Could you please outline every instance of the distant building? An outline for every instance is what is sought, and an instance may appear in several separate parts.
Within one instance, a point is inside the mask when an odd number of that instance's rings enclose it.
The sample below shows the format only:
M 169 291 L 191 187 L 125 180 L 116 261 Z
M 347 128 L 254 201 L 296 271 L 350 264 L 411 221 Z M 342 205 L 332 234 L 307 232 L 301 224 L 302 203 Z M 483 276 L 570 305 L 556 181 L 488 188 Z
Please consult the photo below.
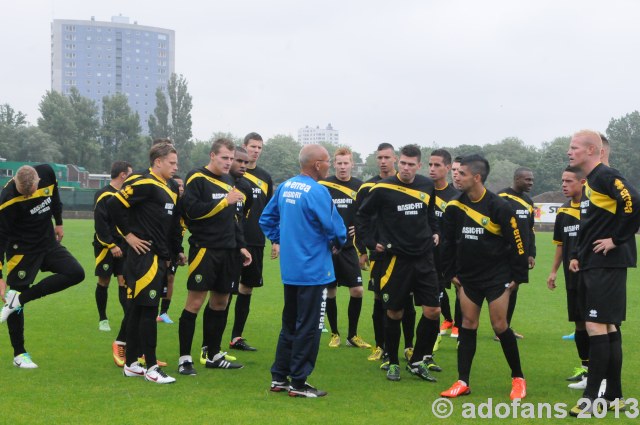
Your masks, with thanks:
M 103 97 L 117 93 L 123 93 L 128 97 L 130 107 L 140 115 L 141 126 L 144 132 L 148 131 L 147 123 L 149 115 L 153 113 L 156 103 L 155 93 L 158 86 L 166 90 L 167 81 L 175 70 L 175 34 L 174 30 L 138 25 L 136 21 L 130 25 L 128 17 L 113 16 L 110 23 L 92 20 L 54 20 L 51 25 L 51 89 L 67 95 L 75 85 L 82 96 L 92 99 L 101 107 Z
M 326 128 L 321 128 L 317 125 L 315 128 L 307 126 L 298 130 L 298 142 L 303 145 L 314 144 L 322 142 L 331 142 L 339 145 L 339 131 L 334 129 L 329 122 Z

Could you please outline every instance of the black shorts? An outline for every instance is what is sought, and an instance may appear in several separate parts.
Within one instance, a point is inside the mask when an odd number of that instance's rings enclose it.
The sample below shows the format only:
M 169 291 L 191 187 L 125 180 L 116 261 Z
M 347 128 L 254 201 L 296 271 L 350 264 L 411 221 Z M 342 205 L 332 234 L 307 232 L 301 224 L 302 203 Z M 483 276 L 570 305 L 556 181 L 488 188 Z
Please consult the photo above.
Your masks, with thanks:
M 99 246 L 94 245 L 95 269 L 94 276 L 107 277 L 123 275 L 125 257 L 116 258 L 111 253 L 110 249 L 101 245 Z
M 580 311 L 578 304 L 578 292 L 577 288 L 573 289 L 568 288 L 566 289 L 567 301 L 567 305 L 568 321 L 573 322 L 580 322 L 584 320 L 583 315 Z
M 332 256 L 336 279 L 336 281 L 327 286 L 334 289 L 337 286 L 344 286 L 349 288 L 362 286 L 362 278 L 359 263 L 359 258 L 355 249 L 356 248 L 350 248 L 338 252 L 338 254 Z
M 626 290 L 627 268 L 596 268 L 594 269 L 588 269 L 580 272 L 580 278 L 578 282 L 578 307 L 583 320 L 596 323 L 611 324 L 619 324 L 626 319 Z
M 452 288 L 451 287 L 452 283 L 450 280 L 441 279 L 440 277 L 439 282 L 439 287 L 441 291 Z
M 245 267 L 240 264 L 241 269 L 240 282 L 247 287 L 263 287 L 263 279 L 262 275 L 263 269 L 263 264 L 264 246 L 248 246 L 247 249 L 251 255 L 252 261 L 250 265 Z
M 214 249 L 197 247 L 191 246 L 189 252 L 189 272 L 187 280 L 187 289 L 191 291 L 214 291 L 223 294 L 232 293 L 237 283 L 237 279 L 240 274 L 239 265 L 239 253 L 237 249 Z
M 380 291 L 379 283 L 382 276 L 381 270 L 382 268 L 382 259 L 378 260 L 370 260 L 370 276 L 368 284 L 368 290 L 373 292 L 379 295 Z
M 129 249 L 126 256 L 124 271 L 125 282 L 127 287 L 127 297 L 132 300 L 135 305 L 157 307 L 167 284 L 167 262 L 159 258 L 156 254 L 151 251 L 141 255 L 137 254 L 133 249 Z
M 484 300 L 485 298 L 489 304 L 494 301 L 504 294 L 504 293 L 510 285 L 510 282 L 495 281 L 493 282 L 466 284 L 462 281 L 461 284 L 465 294 L 472 302 L 478 306 L 482 306 Z
M 5 274 L 6 284 L 12 289 L 19 291 L 23 290 L 32 285 L 39 271 L 48 271 L 56 273 L 63 273 L 70 268 L 72 264 L 80 268 L 82 267 L 65 247 L 58 244 L 53 248 L 45 252 L 34 254 L 22 254 L 15 252 L 7 252 L 7 260 Z
M 432 257 L 413 257 L 390 255 L 386 255 L 380 264 L 382 276 L 379 282 L 380 292 L 385 310 L 402 310 L 405 305 L 405 298 L 413 292 L 416 306 L 422 306 L 439 307 L 439 291 L 437 274 L 433 265 Z

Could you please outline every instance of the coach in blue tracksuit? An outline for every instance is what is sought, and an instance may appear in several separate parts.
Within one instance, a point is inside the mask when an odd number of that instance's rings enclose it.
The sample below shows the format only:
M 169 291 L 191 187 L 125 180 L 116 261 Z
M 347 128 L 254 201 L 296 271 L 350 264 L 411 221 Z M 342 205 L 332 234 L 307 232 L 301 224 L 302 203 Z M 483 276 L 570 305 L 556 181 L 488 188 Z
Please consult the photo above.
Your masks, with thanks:
M 289 395 L 295 397 L 320 397 L 328 394 L 309 385 L 306 380 L 314 368 L 318 352 L 326 297 L 326 285 L 335 280 L 331 251 L 337 251 L 346 241 L 346 229 L 342 219 L 335 208 L 328 190 L 316 182 L 327 177 L 331 158 L 326 149 L 319 145 L 305 145 L 300 152 L 301 173 L 281 184 L 264 210 L 258 223 L 271 243 L 280 243 L 280 260 L 282 280 L 284 284 L 284 305 L 282 317 L 282 327 L 278 342 L 275 361 L 271 369 L 272 376 L 271 391 L 276 392 L 288 391 Z

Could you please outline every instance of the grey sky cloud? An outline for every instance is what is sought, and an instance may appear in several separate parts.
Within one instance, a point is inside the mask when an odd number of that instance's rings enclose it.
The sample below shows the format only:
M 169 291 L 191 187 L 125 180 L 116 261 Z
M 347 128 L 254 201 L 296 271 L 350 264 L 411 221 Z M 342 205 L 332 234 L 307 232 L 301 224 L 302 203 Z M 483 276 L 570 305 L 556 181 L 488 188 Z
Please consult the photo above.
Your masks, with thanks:
M 435 144 L 442 146 L 491 143 L 513 135 L 534 146 L 585 127 L 604 131 L 610 119 L 639 109 L 640 85 L 636 84 L 640 59 L 637 19 L 640 14 L 640 2 L 629 0 L 596 1 L 592 0 L 538 1 L 409 0 L 393 2 L 353 0 L 193 1 L 166 1 L 24 0 L 5 4 L 0 19 L 0 35 L 5 59 L 0 70 L 0 101 L 26 113 L 33 124 L 37 121 L 39 100 L 50 87 L 50 24 L 53 19 L 91 19 L 106 21 L 120 13 L 143 25 L 170 28 L 176 30 L 176 71 L 186 76 L 193 99 L 194 137 L 207 140 L 214 131 L 229 131 L 239 136 L 256 130 L 266 137 L 284 133 L 297 137 L 298 127 L 331 124 L 340 131 L 341 140 L 366 155 L 380 142 Z

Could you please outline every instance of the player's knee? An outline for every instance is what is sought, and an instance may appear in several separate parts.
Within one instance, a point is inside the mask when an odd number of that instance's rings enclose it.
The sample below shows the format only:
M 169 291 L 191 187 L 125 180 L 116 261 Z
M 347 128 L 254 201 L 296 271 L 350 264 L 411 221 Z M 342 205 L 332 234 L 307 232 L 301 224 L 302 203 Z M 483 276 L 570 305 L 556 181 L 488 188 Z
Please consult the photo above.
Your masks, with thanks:
M 496 335 L 499 335 L 503 333 L 508 329 L 508 325 L 506 319 L 502 319 L 491 322 L 493 330 Z
M 364 293 L 363 288 L 362 286 L 360 286 L 356 287 L 350 288 L 350 296 L 356 298 L 362 298 Z
M 85 279 L 85 272 L 81 265 L 77 263 L 73 264 L 73 263 L 68 266 L 68 268 L 65 273 L 68 277 L 68 281 L 72 286 L 81 282 Z M 103 285 L 105 286 L 109 285 L 107 280 L 107 285 Z

